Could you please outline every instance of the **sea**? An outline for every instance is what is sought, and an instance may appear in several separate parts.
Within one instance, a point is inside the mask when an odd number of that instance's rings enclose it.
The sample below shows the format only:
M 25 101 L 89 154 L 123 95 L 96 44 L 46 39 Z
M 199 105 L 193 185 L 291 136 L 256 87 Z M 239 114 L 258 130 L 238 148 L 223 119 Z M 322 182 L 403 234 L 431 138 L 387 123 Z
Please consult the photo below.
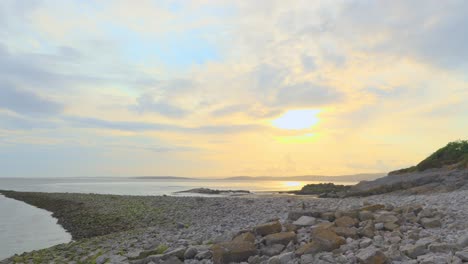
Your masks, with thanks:
M 102 177 L 94 178 L 82 177 L 82 178 L 0 178 L 0 190 L 6 190 L 44 192 L 92 193 L 103 194 L 132 195 L 164 195 L 187 196 L 198 195 L 177 192 L 195 188 L 206 188 L 222 190 L 248 190 L 259 195 L 283 191 L 300 189 L 304 184 L 320 183 L 316 181 L 285 181 L 263 180 L 231 180 L 159 178 L 160 179 Z M 0 261 L 13 255 L 49 247 L 71 241 L 71 235 L 58 224 L 56 219 L 48 211 L 31 206 L 25 203 L 8 198 L 0 195 Z M 340 182 L 340 184 L 353 184 L 356 182 Z

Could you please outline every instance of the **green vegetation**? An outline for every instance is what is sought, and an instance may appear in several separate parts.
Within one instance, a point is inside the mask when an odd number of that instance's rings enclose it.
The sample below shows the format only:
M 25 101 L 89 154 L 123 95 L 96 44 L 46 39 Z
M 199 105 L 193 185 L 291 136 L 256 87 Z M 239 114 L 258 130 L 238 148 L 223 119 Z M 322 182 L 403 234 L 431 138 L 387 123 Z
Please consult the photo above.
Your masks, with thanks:
M 441 148 L 425 159 L 415 166 L 391 172 L 388 174 L 400 174 L 412 172 L 423 171 L 429 169 L 446 167 L 457 168 L 468 168 L 468 140 L 458 140 L 460 141 L 449 142 L 445 147 Z
M 303 188 L 299 191 L 297 191 L 293 192 L 297 194 L 308 195 L 318 195 L 326 193 L 335 192 L 335 193 L 340 192 L 347 191 L 350 187 L 351 186 L 341 185 L 336 185 L 332 183 L 322 183 L 318 184 L 310 184 L 303 186 Z

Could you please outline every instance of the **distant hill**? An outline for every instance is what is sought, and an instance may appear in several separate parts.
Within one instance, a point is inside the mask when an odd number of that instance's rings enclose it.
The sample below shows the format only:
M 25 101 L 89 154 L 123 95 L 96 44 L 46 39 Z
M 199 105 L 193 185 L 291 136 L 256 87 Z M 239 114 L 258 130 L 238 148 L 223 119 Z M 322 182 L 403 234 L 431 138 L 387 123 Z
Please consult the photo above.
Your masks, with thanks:
M 428 157 L 415 166 L 390 172 L 389 175 L 400 174 L 414 172 L 421 172 L 430 169 L 441 168 L 445 167 L 452 168 L 468 168 L 468 140 L 458 140 L 460 141 L 449 142 L 446 146 L 439 149 Z
M 332 176 L 309 175 L 301 176 L 259 176 L 255 177 L 251 176 L 239 176 L 223 178 L 192 178 L 188 177 L 166 176 L 147 176 L 131 177 L 137 179 L 167 180 L 195 180 L 212 181 L 216 180 L 223 181 L 308 181 L 331 182 L 357 182 L 367 180 L 373 180 L 385 176 L 385 173 L 371 173 L 367 174 L 356 174 L 352 175 Z
M 385 173 L 370 173 L 366 174 L 356 174 L 352 175 L 332 176 L 309 175 L 301 176 L 281 176 L 277 177 L 273 176 L 260 176 L 256 177 L 246 176 L 241 176 L 224 178 L 221 180 L 241 180 L 270 181 L 274 180 L 287 181 L 319 181 L 324 182 L 322 181 L 343 182 L 356 182 L 366 180 L 373 180 L 385 176 Z

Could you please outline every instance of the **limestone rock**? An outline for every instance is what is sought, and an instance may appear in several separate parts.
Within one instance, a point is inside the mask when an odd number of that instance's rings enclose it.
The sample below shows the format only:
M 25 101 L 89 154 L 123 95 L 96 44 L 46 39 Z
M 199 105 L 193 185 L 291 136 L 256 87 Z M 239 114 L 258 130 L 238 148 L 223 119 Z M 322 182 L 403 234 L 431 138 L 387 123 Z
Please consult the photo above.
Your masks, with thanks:
M 441 223 L 439 219 L 437 218 L 421 218 L 420 221 L 421 225 L 425 228 L 427 229 L 430 228 L 436 228 L 441 227 Z
M 419 256 L 426 254 L 427 250 L 425 245 L 423 244 L 417 243 L 414 245 L 407 245 L 399 249 L 402 251 L 409 257 L 415 259 Z
M 311 226 L 315 224 L 316 220 L 314 217 L 308 216 L 301 216 L 300 218 L 293 222 L 294 225 L 302 227 L 303 226 Z
M 466 262 L 468 262 L 468 251 L 458 251 L 460 252 L 456 252 L 455 255 L 463 261 Z
M 358 237 L 356 228 L 352 227 L 353 228 L 345 227 L 335 227 L 333 230 L 337 235 L 342 236 L 346 238 L 350 237 L 352 238 L 356 238 Z
M 261 249 L 261 253 L 264 255 L 269 256 L 271 256 L 269 257 L 277 255 L 281 253 L 285 247 L 284 245 L 280 244 L 274 244 L 270 246 L 267 246 Z
M 278 244 L 287 245 L 290 241 L 294 241 L 296 238 L 296 234 L 293 232 L 282 232 L 278 233 L 272 234 L 265 236 L 265 238 L 264 239 L 266 244 L 269 245 Z
M 352 218 L 348 216 L 343 216 L 335 220 L 335 225 L 338 227 L 352 227 L 356 225 L 358 221 L 354 218 Z
M 386 255 L 384 253 L 373 246 L 370 246 L 366 248 L 361 250 L 360 250 L 356 256 L 359 262 L 359 263 L 366 264 L 382 264 L 386 263 L 387 259 Z
M 216 264 L 225 264 L 232 262 L 240 262 L 248 260 L 249 257 L 256 255 L 257 251 L 254 243 L 248 242 L 236 242 L 230 241 L 232 242 L 226 242 L 213 245 L 211 249 L 213 256 L 213 262 Z
M 342 245 L 346 243 L 346 242 L 343 238 L 339 236 L 334 232 L 330 230 L 326 229 L 318 229 L 312 233 L 311 242 L 308 243 L 300 247 L 296 252 L 297 255 L 310 254 L 314 254 L 320 252 L 327 251 L 331 251 L 338 248 Z
M 255 226 L 253 229 L 256 234 L 259 235 L 263 236 L 280 232 L 282 231 L 282 227 L 280 222 L 278 221 L 274 221 L 272 222 L 266 223 L 261 225 Z
M 240 234 L 233 239 L 233 242 L 249 242 L 254 243 L 255 241 L 255 236 L 250 232 L 246 232 L 241 234 Z
M 369 205 L 361 208 L 360 210 L 363 211 L 367 211 L 374 212 L 385 209 L 385 205 L 379 204 L 375 204 L 373 205 Z

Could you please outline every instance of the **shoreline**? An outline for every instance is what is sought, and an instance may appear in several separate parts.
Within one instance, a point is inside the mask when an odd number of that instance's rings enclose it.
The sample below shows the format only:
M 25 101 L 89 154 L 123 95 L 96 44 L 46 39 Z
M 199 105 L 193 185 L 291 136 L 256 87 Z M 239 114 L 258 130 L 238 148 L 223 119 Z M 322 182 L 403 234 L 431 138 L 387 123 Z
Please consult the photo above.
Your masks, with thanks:
M 5 260 L 0 263 L 14 263 L 31 259 L 39 259 L 45 262 L 63 263 L 72 261 L 90 263 L 99 259 L 115 260 L 110 263 L 134 263 L 131 258 L 137 258 L 142 252 L 153 251 L 160 247 L 170 251 L 182 247 L 186 249 L 192 246 L 209 253 L 213 244 L 229 240 L 239 232 L 277 218 L 285 225 L 289 223 L 288 218 L 292 211 L 327 211 L 348 210 L 359 207 L 366 203 L 379 203 L 395 206 L 400 206 L 417 203 L 441 212 L 441 228 L 430 232 L 439 242 L 454 243 L 454 236 L 458 237 L 467 232 L 468 224 L 468 191 L 459 192 L 425 195 L 381 195 L 362 198 L 328 199 L 318 199 L 308 196 L 287 195 L 283 196 L 256 195 L 252 197 L 241 196 L 229 197 L 189 197 L 167 196 L 129 196 L 86 194 L 52 193 L 15 193 L 18 198 L 29 204 L 47 207 L 44 203 L 60 201 L 69 208 L 56 205 L 53 214 L 75 232 L 74 241 L 49 248 L 18 255 Z M 211 263 L 205 258 L 205 262 L 196 260 L 187 263 Z M 71 207 L 78 209 L 79 213 L 73 213 Z M 104 228 L 107 233 L 94 231 Z M 90 218 L 95 218 L 100 221 L 89 221 Z M 76 220 L 87 220 L 83 223 Z M 80 219 L 80 215 L 86 215 Z

